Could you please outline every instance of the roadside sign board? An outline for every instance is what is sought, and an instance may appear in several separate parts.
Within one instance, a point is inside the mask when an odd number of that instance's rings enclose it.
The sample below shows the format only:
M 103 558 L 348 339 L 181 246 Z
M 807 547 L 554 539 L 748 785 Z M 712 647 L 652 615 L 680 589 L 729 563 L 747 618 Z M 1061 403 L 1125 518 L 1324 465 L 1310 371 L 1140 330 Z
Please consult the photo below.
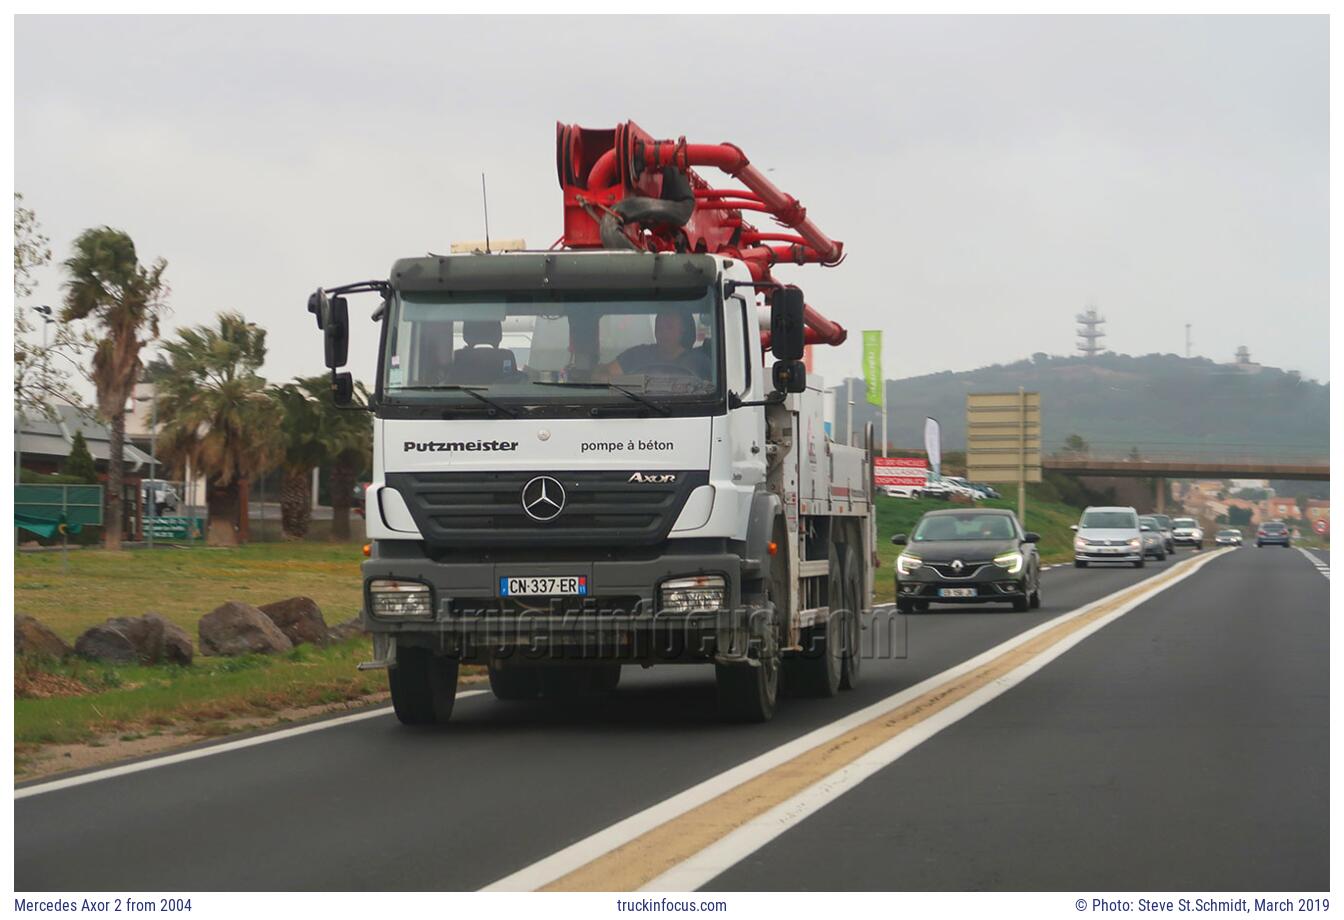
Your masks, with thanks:
M 967 394 L 967 478 L 974 482 L 1041 482 L 1041 414 L 1039 393 L 1018 391 L 1010 393 Z
M 1316 533 L 1320 535 L 1326 535 L 1329 530 L 1329 524 L 1327 519 L 1319 519 L 1314 523 L 1313 527 Z
M 888 486 L 921 487 L 927 483 L 927 461 L 922 458 L 894 457 L 874 457 L 874 485 L 879 487 Z
M 204 519 L 197 517 L 163 516 L 146 520 L 146 528 L 152 530 L 154 539 L 172 539 L 183 540 L 198 539 L 202 537 L 204 532 Z

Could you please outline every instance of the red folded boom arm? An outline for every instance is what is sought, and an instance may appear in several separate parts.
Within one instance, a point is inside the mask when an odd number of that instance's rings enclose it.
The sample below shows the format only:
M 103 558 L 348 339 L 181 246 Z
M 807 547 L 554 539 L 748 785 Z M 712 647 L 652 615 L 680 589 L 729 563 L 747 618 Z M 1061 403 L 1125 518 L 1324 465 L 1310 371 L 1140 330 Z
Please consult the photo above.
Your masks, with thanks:
M 843 243 L 827 236 L 809 217 L 800 202 L 777 187 L 733 144 L 706 145 L 654 139 L 631 121 L 609 129 L 588 129 L 573 125 L 557 124 L 557 170 L 564 197 L 564 233 L 560 242 L 570 249 L 605 248 L 614 244 L 649 251 L 711 253 L 741 259 L 762 288 L 777 284 L 770 271 L 776 263 L 836 265 L 844 258 Z M 804 313 L 808 344 L 838 345 L 846 340 L 846 330 L 808 305 Z M 746 188 L 714 188 L 694 171 L 696 166 L 717 168 L 742 184 Z M 762 232 L 744 219 L 744 212 L 766 213 L 789 232 Z M 669 205 L 660 212 L 657 203 Z

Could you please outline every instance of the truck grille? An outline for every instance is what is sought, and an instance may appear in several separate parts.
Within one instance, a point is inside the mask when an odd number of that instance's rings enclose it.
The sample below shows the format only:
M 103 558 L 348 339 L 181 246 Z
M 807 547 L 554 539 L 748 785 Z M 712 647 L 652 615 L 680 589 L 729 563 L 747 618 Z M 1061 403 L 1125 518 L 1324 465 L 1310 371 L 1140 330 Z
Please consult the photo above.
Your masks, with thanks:
M 665 539 L 694 487 L 708 483 L 706 471 L 676 472 L 673 483 L 650 481 L 670 472 L 642 473 L 644 481 L 631 481 L 635 470 L 568 472 L 423 472 L 386 474 L 387 485 L 400 491 L 426 543 L 443 546 L 478 547 L 573 545 L 577 541 L 587 545 L 649 545 Z M 564 506 L 552 520 L 538 521 L 523 511 L 522 489 L 537 476 L 551 476 L 564 487 Z

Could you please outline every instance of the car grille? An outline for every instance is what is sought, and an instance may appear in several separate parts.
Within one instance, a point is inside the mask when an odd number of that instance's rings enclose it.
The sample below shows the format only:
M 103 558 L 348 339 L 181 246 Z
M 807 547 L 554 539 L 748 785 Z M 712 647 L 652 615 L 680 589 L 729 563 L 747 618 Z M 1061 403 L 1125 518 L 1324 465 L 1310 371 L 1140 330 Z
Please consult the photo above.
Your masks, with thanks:
M 708 483 L 707 471 L 678 472 L 673 483 L 631 482 L 635 470 L 568 472 L 532 471 L 514 472 L 425 472 L 385 474 L 387 485 L 400 491 L 424 539 L 431 545 L 464 547 L 541 546 L 573 545 L 576 540 L 589 545 L 648 545 L 664 540 L 694 487 Z M 558 479 L 565 491 L 565 506 L 553 520 L 540 522 L 523 512 L 522 488 L 539 474 Z
M 958 578 L 963 579 L 972 577 L 978 573 L 980 569 L 987 565 L 992 564 L 988 561 L 981 561 L 971 562 L 964 562 L 963 567 L 959 572 L 954 570 L 950 563 L 925 563 L 925 566 L 944 578 Z

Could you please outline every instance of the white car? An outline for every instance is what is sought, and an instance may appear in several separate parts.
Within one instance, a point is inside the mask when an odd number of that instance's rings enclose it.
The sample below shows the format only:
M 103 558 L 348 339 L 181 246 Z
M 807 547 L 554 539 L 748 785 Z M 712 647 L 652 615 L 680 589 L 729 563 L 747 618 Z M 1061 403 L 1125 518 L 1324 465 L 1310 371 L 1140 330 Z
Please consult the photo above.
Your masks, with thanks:
M 1193 546 L 1197 549 L 1202 549 L 1203 543 L 1203 533 L 1202 529 L 1194 518 L 1186 517 L 1172 518 L 1172 537 L 1174 545 L 1188 545 Z
M 880 487 L 882 491 L 887 497 L 909 499 L 919 499 L 923 494 L 920 486 L 899 486 L 889 485 Z
M 984 492 L 962 477 L 944 477 L 943 480 L 954 494 L 969 498 L 975 501 L 982 501 L 988 497 Z
M 1079 523 L 1071 528 L 1075 531 L 1074 550 L 1075 567 L 1084 568 L 1093 563 L 1125 562 L 1137 567 L 1144 567 L 1145 559 L 1139 516 L 1133 507 L 1090 507 L 1085 509 Z

